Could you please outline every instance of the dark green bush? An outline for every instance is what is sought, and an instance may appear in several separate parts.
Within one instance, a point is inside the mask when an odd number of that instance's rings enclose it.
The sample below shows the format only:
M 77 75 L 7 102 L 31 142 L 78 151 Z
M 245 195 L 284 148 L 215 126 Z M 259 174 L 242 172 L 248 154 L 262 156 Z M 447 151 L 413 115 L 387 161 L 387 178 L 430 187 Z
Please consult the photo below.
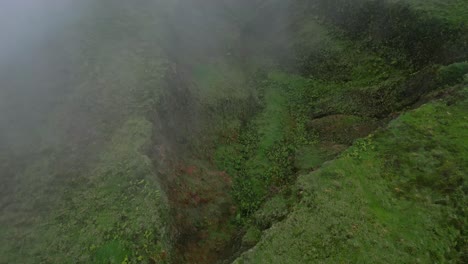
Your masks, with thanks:
M 468 62 L 459 62 L 461 63 L 456 63 L 446 66 L 441 67 L 438 72 L 438 76 L 437 80 L 439 85 L 453 85 L 461 82 L 464 80 L 464 76 L 468 73 Z

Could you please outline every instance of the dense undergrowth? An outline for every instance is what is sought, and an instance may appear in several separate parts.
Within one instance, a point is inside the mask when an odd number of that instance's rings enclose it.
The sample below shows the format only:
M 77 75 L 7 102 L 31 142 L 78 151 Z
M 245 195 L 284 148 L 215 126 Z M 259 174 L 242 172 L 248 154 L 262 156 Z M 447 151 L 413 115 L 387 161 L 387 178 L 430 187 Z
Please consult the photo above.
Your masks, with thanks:
M 466 258 L 466 180 L 466 121 L 466 85 L 456 87 L 455 102 L 439 101 L 427 104 L 402 116 L 390 123 L 389 127 L 358 141 L 338 158 L 312 173 L 300 175 L 295 188 L 300 201 L 294 205 L 286 220 L 276 224 L 264 234 L 260 243 L 252 250 L 244 254 L 236 263 L 312 263 L 319 262 L 386 263 L 419 262 L 424 263 L 458 261 L 462 264 Z
M 362 255 L 358 247 L 342 249 L 333 245 L 340 243 L 340 237 L 329 241 L 325 232 L 345 236 L 342 222 L 336 222 L 335 226 L 320 230 L 328 222 L 340 221 L 336 215 L 321 215 L 335 212 L 336 208 L 326 208 L 324 212 L 296 211 L 297 193 L 303 193 L 302 188 L 292 190 L 288 187 L 298 174 L 313 170 L 345 149 L 357 138 L 363 137 L 385 124 L 399 113 L 428 100 L 427 94 L 461 82 L 466 72 L 466 63 L 457 63 L 439 69 L 435 63 L 444 63 L 466 58 L 466 49 L 463 37 L 466 27 L 430 17 L 419 13 L 403 3 L 392 4 L 381 1 L 372 1 L 346 8 L 346 4 L 324 3 L 330 7 L 339 6 L 344 8 L 330 10 L 329 14 L 325 13 L 324 21 L 312 19 L 309 14 L 293 22 L 296 32 L 290 44 L 295 53 L 298 71 L 302 76 L 291 74 L 291 67 L 280 67 L 287 71 L 268 74 L 260 86 L 261 112 L 242 128 L 233 143 L 221 147 L 217 155 L 218 166 L 234 176 L 233 195 L 240 210 L 236 219 L 247 230 L 242 243 L 244 249 L 255 244 L 260 238 L 261 230 L 268 229 L 272 224 L 285 218 L 290 210 L 296 222 L 302 231 L 295 231 L 284 226 L 279 227 L 277 244 L 268 234 L 251 253 L 240 259 L 249 263 L 293 263 L 325 261 L 330 262 L 404 262 L 410 259 L 426 262 L 430 260 L 449 261 L 463 259 L 462 253 L 466 246 L 465 228 L 446 220 L 442 214 L 431 209 L 415 207 L 416 216 L 399 225 L 402 220 L 393 219 L 395 232 L 405 232 L 427 217 L 434 217 L 439 226 L 452 240 L 443 241 L 439 244 L 402 246 L 370 239 L 370 234 L 363 235 L 362 240 L 368 239 L 366 248 L 376 244 L 395 249 L 379 259 L 377 251 L 386 249 L 376 247 Z M 465 204 L 465 198 L 460 198 L 466 167 L 456 167 L 453 172 L 457 175 L 454 181 L 459 191 L 452 199 Z M 402 241 L 417 238 L 430 241 L 438 239 L 424 236 L 425 228 L 401 236 Z M 355 204 L 357 209 L 366 202 L 372 203 L 371 197 L 362 198 L 348 196 L 342 200 Z M 330 197 L 330 201 L 310 201 L 311 206 L 321 207 L 323 203 L 342 203 Z M 426 251 L 432 247 L 439 248 L 449 244 L 452 251 L 436 250 L 426 256 Z M 465 103 L 460 103 L 458 119 L 454 120 L 455 124 L 463 123 L 462 110 Z M 372 192 L 372 187 L 380 190 L 379 183 L 363 183 L 368 185 L 364 192 Z M 387 163 L 382 173 L 401 173 Z M 417 176 L 410 164 L 402 177 Z M 326 31 L 326 23 L 332 23 L 339 27 L 339 31 Z M 458 210 L 459 205 L 452 204 L 439 210 Z M 368 232 L 376 232 L 373 227 L 383 223 L 366 224 Z M 341 211 L 344 221 L 354 219 L 351 214 Z M 352 171 L 345 175 L 359 176 L 362 172 Z M 453 137 L 462 138 L 460 127 Z M 393 151 L 405 151 L 407 147 L 399 146 Z M 420 183 L 415 183 L 414 188 L 426 188 Z M 464 218 L 464 212 L 458 212 L 457 218 Z M 424 172 L 438 171 L 434 166 Z M 406 256 L 400 251 L 407 250 Z M 379 197 L 384 201 L 389 197 Z M 291 244 L 287 244 L 289 235 Z M 376 211 L 381 210 L 376 204 Z M 319 5 L 318 10 L 325 9 Z M 292 247 L 298 250 L 291 252 Z

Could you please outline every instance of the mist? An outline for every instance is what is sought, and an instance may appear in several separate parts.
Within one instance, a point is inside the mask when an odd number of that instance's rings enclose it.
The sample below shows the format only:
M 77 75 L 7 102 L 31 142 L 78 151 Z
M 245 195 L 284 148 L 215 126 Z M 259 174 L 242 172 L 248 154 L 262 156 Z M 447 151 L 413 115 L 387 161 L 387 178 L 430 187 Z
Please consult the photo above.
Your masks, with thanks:
M 243 68 L 255 57 L 264 57 L 275 52 L 273 47 L 281 35 L 287 36 L 279 27 L 287 16 L 283 1 L 122 1 L 22 0 L 0 2 L 0 173 L 2 183 L 0 201 L 2 213 L 1 224 L 5 229 L 2 251 L 10 261 L 33 262 L 38 260 L 35 256 L 42 246 L 33 242 L 44 233 L 59 235 L 54 225 L 43 225 L 54 222 L 57 212 L 64 212 L 74 218 L 78 211 L 68 206 L 90 208 L 86 202 L 73 206 L 69 203 L 78 197 L 84 201 L 97 193 L 96 185 L 109 184 L 115 188 L 123 188 L 125 184 L 144 179 L 155 189 L 163 193 L 161 201 L 152 200 L 151 215 L 139 216 L 154 228 L 161 243 L 171 236 L 176 236 L 172 243 L 157 244 L 166 248 L 171 244 L 181 244 L 173 251 L 184 250 L 181 256 L 193 254 L 193 250 L 185 250 L 188 241 L 176 242 L 187 232 L 191 233 L 191 222 L 210 214 L 204 208 L 194 216 L 182 206 L 171 208 L 168 203 L 177 203 L 177 192 L 169 191 L 177 185 L 171 175 L 176 165 L 206 154 L 199 151 L 201 145 L 209 146 L 231 118 L 242 116 L 243 111 L 256 105 L 256 93 L 247 80 L 251 74 L 249 67 Z M 186 215 L 188 223 L 177 220 L 163 221 L 169 217 L 152 212 L 169 210 L 171 218 L 178 214 Z M 231 202 L 221 202 L 228 197 L 221 197 L 209 205 L 215 210 L 223 211 Z M 48 257 L 60 263 L 63 259 L 63 251 L 48 251 Z M 206 83 L 200 73 L 219 70 L 212 82 Z M 208 188 L 227 188 L 227 184 L 214 177 Z M 89 252 L 80 256 L 85 260 L 94 259 Z M 107 203 L 117 199 L 111 195 L 101 201 Z M 136 164 L 144 168 L 125 167 L 127 163 Z M 218 252 L 207 253 L 207 258 L 214 258 Z M 159 232 L 173 227 L 178 229 L 167 233 Z M 228 215 L 222 214 L 219 221 L 227 221 Z M 264 44 L 269 42 L 267 51 L 263 51 Z M 192 236 L 195 240 L 200 234 L 193 232 Z M 94 218 L 93 214 L 80 214 L 84 216 Z M 275 16 L 274 24 L 268 23 Z M 147 172 L 143 177 L 139 171 Z
M 67 26 L 68 23 L 79 17 L 85 5 L 85 1 L 80 1 L 81 3 L 77 5 L 76 1 L 66 0 L 67 1 L 45 0 L 34 1 L 32 0 L 20 0 L 18 1 L 3 1 L 0 4 L 0 19 L 2 36 L 1 49 L 1 58 L 4 63 L 8 59 L 6 55 L 15 56 L 20 52 L 33 49 L 51 38 L 53 34 Z
M 1 1 L 0 6 L 0 30 L 1 34 L 0 49 L 0 78 L 1 82 L 0 95 L 0 103 L 1 115 L 0 122 L 1 140 L 3 144 L 15 144 L 22 141 L 28 141 L 30 137 L 37 141 L 36 135 L 47 112 L 63 94 L 67 90 L 69 85 L 66 81 L 70 79 L 72 64 L 74 59 L 71 53 L 76 51 L 79 47 L 79 43 L 74 43 L 72 39 L 66 40 L 67 35 L 73 37 L 73 33 L 67 32 L 85 13 L 86 1 L 63 1 L 45 0 L 37 1 L 22 0 L 18 1 Z
M 375 256 L 402 257 L 417 254 L 424 261 L 429 254 L 442 258 L 435 262 L 455 262 L 455 224 L 440 216 L 461 212 L 457 198 L 463 181 L 463 144 L 455 144 L 464 117 L 462 87 L 466 83 L 467 35 L 463 0 L 441 5 L 437 1 L 319 0 L 0 0 L 0 263 L 230 263 L 235 260 L 247 263 L 296 263 L 339 262 L 345 259 L 371 259 Z M 415 214 L 404 211 L 412 221 L 401 221 L 402 227 L 386 220 L 407 219 L 396 213 L 410 202 Z M 434 239 L 433 226 L 448 240 Z M 392 201 L 392 209 L 379 201 Z M 443 125 L 430 118 L 448 120 Z M 388 212 L 389 217 L 378 217 L 380 212 Z M 419 193 L 435 198 L 420 199 Z M 428 244 L 413 238 L 427 239 Z M 428 140 L 433 137 L 444 144 Z

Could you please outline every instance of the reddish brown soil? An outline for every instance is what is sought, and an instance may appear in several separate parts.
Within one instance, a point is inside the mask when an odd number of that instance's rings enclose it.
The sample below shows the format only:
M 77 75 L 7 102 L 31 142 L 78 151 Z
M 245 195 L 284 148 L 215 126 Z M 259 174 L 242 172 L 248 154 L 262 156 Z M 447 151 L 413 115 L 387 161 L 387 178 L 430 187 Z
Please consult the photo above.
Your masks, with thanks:
M 172 212 L 173 230 L 172 230 L 176 240 L 176 247 L 173 258 L 176 263 L 203 264 L 208 264 L 215 263 L 227 256 L 236 233 L 235 227 L 230 222 L 235 211 L 229 192 L 232 182 L 230 177 L 224 172 L 209 170 L 206 168 L 182 164 L 177 166 L 169 177 L 168 186 L 168 195 Z

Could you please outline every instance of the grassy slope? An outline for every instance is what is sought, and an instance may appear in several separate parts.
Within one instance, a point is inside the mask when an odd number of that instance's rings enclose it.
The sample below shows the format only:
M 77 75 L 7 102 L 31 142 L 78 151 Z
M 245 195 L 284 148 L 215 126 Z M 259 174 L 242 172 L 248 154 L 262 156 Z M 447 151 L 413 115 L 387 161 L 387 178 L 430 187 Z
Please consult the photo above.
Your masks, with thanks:
M 46 125 L 37 132 L 42 135 L 28 151 L 33 154 L 21 158 L 29 162 L 19 166 L 12 162 L 14 189 L 5 199 L 10 199 L 1 216 L 1 263 L 110 263 L 120 263 L 126 258 L 129 263 L 152 259 L 158 261 L 164 259 L 170 244 L 167 235 L 167 202 L 156 179 L 154 168 L 146 153 L 151 144 L 153 133 L 152 123 L 147 119 L 147 114 L 158 100 L 167 63 L 159 47 L 153 44 L 158 38 L 157 22 L 150 12 L 146 13 L 122 3 L 94 3 L 93 11 L 73 25 L 74 33 L 62 36 L 68 48 L 74 46 L 68 42 L 77 41 L 83 43 L 80 50 L 73 50 L 70 55 L 76 63 L 72 66 L 77 77 L 64 75 L 59 78 L 76 78 L 79 82 L 70 84 L 69 92 L 61 97 L 51 113 L 44 118 Z
M 151 123 L 142 119 L 130 119 L 122 128 L 118 129 L 101 152 L 97 163 L 93 165 L 81 175 L 72 179 L 64 185 L 48 187 L 53 193 L 48 193 L 47 199 L 61 199 L 57 201 L 51 201 L 50 210 L 45 214 L 33 214 L 34 220 L 27 222 L 28 226 L 10 226 L 8 223 L 2 226 L 4 236 L 9 242 L 4 244 L 2 250 L 7 250 L 3 254 L 4 259 L 10 262 L 28 262 L 65 263 L 94 261 L 98 263 L 106 263 L 109 258 L 119 263 L 127 256 L 136 258 L 140 256 L 158 258 L 160 253 L 167 249 L 167 234 L 163 233 L 166 219 L 162 218 L 165 213 L 164 202 L 154 175 L 151 161 L 141 152 L 151 138 Z M 38 195 L 37 199 L 42 200 L 46 198 Z M 51 181 L 49 185 L 57 184 Z
M 468 101 L 464 99 L 451 106 L 442 101 L 430 103 L 406 114 L 391 123 L 385 130 L 358 141 L 337 159 L 315 172 L 300 176 L 296 187 L 302 199 L 293 209 L 286 220 L 275 225 L 263 235 L 261 242 L 252 250 L 244 254 L 236 263 L 339 263 L 343 262 L 374 263 L 444 262 L 457 257 L 455 247 L 466 247 L 456 227 L 465 226 L 466 199 L 463 195 L 463 190 L 466 186 L 468 143 L 465 134 L 468 122 L 466 118 Z
M 257 86 L 257 93 L 261 102 L 260 111 L 246 124 L 242 126 L 220 147 L 215 155 L 215 160 L 219 168 L 234 177 L 233 195 L 237 198 L 241 216 L 251 215 L 271 193 L 271 188 L 283 188 L 293 179 L 294 171 L 306 168 L 310 169 L 331 158 L 361 133 L 345 134 L 337 130 L 351 128 L 365 120 L 371 124 L 374 116 L 400 108 L 400 103 L 391 90 L 375 99 L 367 94 L 380 93 L 381 89 L 390 85 L 397 84 L 403 79 L 403 71 L 391 66 L 386 65 L 384 60 L 372 53 L 361 50 L 355 45 L 332 36 L 326 29 L 312 20 L 299 33 L 298 42 L 292 45 L 316 47 L 320 57 L 324 54 L 338 58 L 335 64 L 344 65 L 344 69 L 335 69 L 333 64 L 322 71 L 331 72 L 341 77 L 330 76 L 320 79 L 324 74 L 320 71 L 317 77 L 307 78 L 279 71 L 272 71 Z M 350 124 L 333 128 L 337 135 L 327 139 L 320 138 L 314 130 L 309 127 L 309 119 L 318 116 L 333 116 L 340 115 Z M 302 162 L 302 155 L 316 157 L 315 165 Z M 344 82 L 340 79 L 343 75 L 353 80 Z M 341 141 L 336 139 L 342 137 Z
M 450 21 L 452 23 L 458 24 L 466 22 L 466 18 L 468 17 L 468 11 L 466 7 L 466 1 L 462 0 L 433 0 L 429 1 L 419 0 L 391 0 L 394 1 L 401 1 L 409 3 L 418 9 L 422 10 L 431 16 L 433 16 Z
M 401 255 L 401 262 L 419 260 L 427 262 L 431 259 L 457 258 L 455 248 L 460 253 L 463 239 L 445 218 L 454 207 L 443 207 L 429 203 L 421 206 L 413 201 L 392 197 L 391 192 L 378 192 L 385 188 L 393 188 L 398 193 L 403 189 L 384 179 L 374 182 L 356 176 L 366 173 L 397 175 L 424 178 L 424 173 L 418 176 L 421 165 L 408 164 L 401 172 L 391 164 L 381 165 L 386 157 L 378 157 L 378 153 L 368 154 L 369 167 L 357 168 L 347 167 L 351 161 L 341 162 L 342 158 L 332 164 L 339 163 L 340 174 L 352 175 L 344 180 L 340 177 L 328 183 L 320 179 L 314 180 L 313 187 L 322 190 L 324 194 L 337 193 L 336 196 L 327 196 L 316 198 L 304 198 L 301 205 L 293 206 L 295 199 L 289 195 L 288 188 L 281 184 L 280 191 L 271 186 L 279 186 L 269 168 L 279 166 L 284 168 L 292 164 L 284 164 L 284 159 L 295 159 L 293 171 L 310 171 L 340 151 L 356 138 L 364 136 L 382 122 L 378 120 L 387 115 L 403 109 L 414 101 L 407 92 L 425 87 L 424 80 L 432 79 L 435 73 L 412 72 L 401 68 L 389 61 L 361 48 L 357 44 L 338 38 L 316 23 L 313 18 L 302 20 L 296 36 L 292 40 L 292 44 L 299 53 L 299 59 L 305 54 L 304 64 L 308 78 L 282 73 L 270 74 L 265 90 L 266 94 L 280 87 L 287 102 L 280 104 L 264 95 L 265 110 L 256 119 L 265 117 L 268 109 L 288 105 L 287 115 L 283 117 L 283 131 L 253 126 L 255 130 L 268 133 L 246 132 L 255 136 L 249 140 L 240 140 L 240 146 L 235 145 L 234 150 L 220 153 L 229 156 L 233 160 L 221 162 L 223 168 L 240 179 L 238 185 L 234 184 L 234 194 L 239 197 L 241 209 L 247 209 L 246 215 L 260 207 L 251 217 L 244 221 L 248 226 L 244 241 L 247 247 L 259 241 L 260 231 L 288 215 L 290 205 L 294 208 L 288 219 L 266 232 L 259 245 L 239 260 L 248 263 L 379 262 L 394 262 L 395 257 Z M 252 154 L 261 149 L 259 142 L 275 135 L 274 144 L 281 145 L 286 141 L 288 147 L 294 149 L 286 157 L 270 160 L 252 158 Z M 465 102 L 455 108 L 460 116 L 453 120 L 455 137 L 462 139 L 461 128 L 457 123 L 463 122 L 463 107 Z M 426 186 L 407 179 L 406 189 L 417 188 L 416 196 L 437 193 L 437 187 L 420 195 L 418 187 L 427 190 Z M 466 174 L 466 167 L 453 168 L 456 187 L 463 181 L 460 177 Z M 441 239 L 427 231 L 435 222 L 444 233 Z M 403 154 L 409 146 L 386 146 L 395 153 Z M 333 192 L 327 186 L 337 185 L 340 189 L 348 184 L 353 187 L 352 191 L 344 188 L 340 193 Z M 450 148 L 444 152 L 456 164 L 464 154 L 449 154 Z M 351 240 L 354 231 L 358 232 L 359 224 L 364 231 L 359 239 Z M 436 113 L 444 107 L 437 105 L 438 110 L 429 107 L 421 111 L 428 115 L 432 112 Z M 425 162 L 435 164 L 444 158 L 429 156 Z M 249 171 L 249 160 L 254 160 L 257 168 L 264 168 L 257 171 Z M 425 170 L 435 178 L 438 164 Z M 452 203 L 466 203 L 463 197 L 452 196 Z M 272 126 L 281 115 L 276 115 L 267 122 Z M 406 220 L 398 210 L 404 210 L 411 216 Z M 409 141 L 415 142 L 419 135 L 411 133 Z M 301 131 L 300 127 L 305 125 L 307 130 L 297 135 L 293 131 Z M 381 203 L 392 203 L 394 208 L 383 207 Z M 434 143 L 421 140 L 415 146 Z M 430 121 L 428 116 L 421 117 L 422 123 Z M 378 190 L 375 195 L 367 195 L 374 189 Z M 300 187 L 296 193 L 308 192 Z M 467 142 L 460 142 L 463 151 Z M 420 74 L 426 77 L 411 79 Z M 356 145 L 348 153 L 360 148 Z M 453 138 L 445 142 L 451 145 Z M 311 122 L 306 120 L 322 117 Z M 312 50 L 312 55 L 307 54 L 307 50 Z M 391 226 L 393 233 L 386 230 Z M 302 176 L 299 185 L 304 183 Z M 268 201 L 259 207 L 263 200 Z M 455 217 L 464 217 L 462 213 Z M 404 234 L 398 237 L 398 231 Z M 322 173 L 315 173 L 311 178 Z M 305 141 L 297 140 L 304 137 Z
M 196 87 L 190 87 L 202 109 L 202 118 L 209 120 L 209 126 L 200 141 L 212 143 L 219 133 L 223 141 L 214 158 L 219 169 L 227 171 L 234 179 L 233 193 L 239 208 L 236 224 L 245 224 L 249 228 L 244 241 L 250 246 L 256 243 L 262 230 L 286 216 L 295 199 L 287 184 L 293 180 L 296 170 L 307 173 L 333 157 L 361 134 L 343 133 L 339 131 L 354 131 L 363 123 L 401 108 L 398 88 L 408 73 L 353 43 L 335 37 L 324 27 L 309 19 L 300 28 L 298 37 L 286 44 L 317 51 L 318 62 L 311 66 L 323 65 L 318 71 L 308 73 L 308 78 L 281 72 L 271 72 L 256 91 L 251 91 L 245 73 L 227 57 L 197 62 L 192 73 Z M 134 26 L 128 21 L 104 16 L 102 25 L 120 25 L 119 30 L 99 29 L 112 36 L 99 50 L 91 46 L 86 57 L 93 58 L 89 63 L 96 66 L 88 81 L 81 85 L 70 101 L 81 102 L 85 97 L 90 105 L 75 107 L 103 106 L 99 110 L 88 115 L 100 117 L 87 124 L 103 131 L 101 143 L 89 151 L 96 158 L 82 167 L 76 181 L 67 182 L 73 191 L 57 190 L 57 204 L 53 203 L 45 218 L 37 217 L 35 213 L 24 215 L 35 217 L 33 223 L 17 227 L 5 224 L 0 232 L 7 241 L 0 250 L 9 262 L 76 262 L 120 262 L 128 257 L 129 262 L 151 261 L 164 262 L 169 245 L 164 229 L 164 198 L 159 195 L 158 183 L 154 181 L 154 171 L 144 151 L 150 146 L 151 126 L 145 115 L 157 102 L 157 88 L 165 71 L 165 59 L 158 52 L 151 49 L 152 56 L 148 57 L 148 47 L 154 47 L 153 23 L 133 21 L 143 13 L 131 8 L 111 11 L 134 22 Z M 303 176 L 300 181 L 315 186 L 303 190 L 304 201 L 295 207 L 286 221 L 279 224 L 285 226 L 284 233 L 276 227 L 266 233 L 274 239 L 270 242 L 263 240 L 252 253 L 243 258 L 254 263 L 262 256 L 274 263 L 284 259 L 299 263 L 304 251 L 293 251 L 289 248 L 310 249 L 312 257 L 320 259 L 322 252 L 309 246 L 310 242 L 323 245 L 322 251 L 335 250 L 334 243 L 346 241 L 337 239 L 339 229 L 350 227 L 352 221 L 338 224 L 342 211 L 370 200 L 368 216 L 378 215 L 381 222 L 397 230 L 400 220 L 399 215 L 382 210 L 378 200 L 387 196 L 367 197 L 367 192 L 355 193 L 342 192 L 328 198 L 327 184 L 333 187 L 336 182 L 307 182 L 312 178 Z M 186 168 L 189 179 L 182 188 L 180 199 L 187 203 L 181 209 L 187 210 L 188 222 L 200 229 L 208 229 L 202 240 L 193 242 L 192 255 L 202 260 L 225 245 L 232 228 L 218 210 L 225 201 L 214 197 L 218 188 L 227 189 L 229 184 L 223 182 L 226 175 L 212 169 L 212 165 L 196 160 Z M 44 164 L 43 175 L 69 173 L 76 168 L 57 173 L 50 165 L 55 161 L 46 155 L 42 164 L 28 166 L 25 173 L 20 173 L 26 180 L 37 179 L 38 168 Z M 323 191 L 324 211 L 318 214 L 307 206 L 320 204 L 306 195 L 315 187 Z M 249 106 L 251 98 L 259 96 L 262 106 L 261 112 L 245 113 Z M 323 136 L 330 122 L 350 123 L 335 127 L 331 138 Z M 292 236 L 300 236 L 305 223 L 317 228 L 317 233 L 307 233 L 299 240 Z M 44 186 L 31 185 L 31 190 L 40 187 L 36 197 L 44 198 L 45 186 L 53 186 L 53 182 L 45 181 Z M 325 120 L 309 125 L 309 118 L 331 115 L 331 119 Z M 295 217 L 300 220 L 298 229 L 287 229 Z M 66 107 L 59 116 L 65 120 L 73 111 Z M 204 158 L 209 147 L 201 145 L 197 153 Z M 363 180 L 349 177 L 350 185 L 365 184 Z M 359 254 L 342 252 L 334 257 L 356 256 L 356 262 Z M 350 209 L 349 218 L 360 220 L 360 216 Z M 109 43 L 121 43 L 116 50 L 108 50 Z M 385 186 L 386 181 L 375 185 L 364 186 L 369 188 Z M 361 163 L 349 156 L 348 163 Z M 291 247 L 281 246 L 284 238 L 284 243 L 291 242 Z M 378 233 L 375 229 L 368 232 L 376 237 Z M 207 175 L 212 177 L 211 182 L 202 179 Z M 392 245 L 394 252 L 399 252 L 400 247 Z M 134 37 L 135 42 L 120 41 Z M 329 222 L 337 224 L 325 230 Z M 253 120 L 243 124 L 254 113 Z M 419 221 L 418 215 L 408 221 Z M 291 251 L 291 254 L 282 254 L 282 250 Z M 371 242 L 360 240 L 364 246 Z M 356 199 L 356 205 L 347 199 Z M 142 23 L 150 27 L 141 29 Z M 412 234 L 422 233 L 420 228 Z M 408 191 L 397 185 L 398 190 Z M 114 80 L 116 71 L 120 77 Z M 188 32 L 192 28 L 183 26 Z M 98 113 L 111 113 L 103 116 Z M 116 52 L 122 56 L 113 56 Z

